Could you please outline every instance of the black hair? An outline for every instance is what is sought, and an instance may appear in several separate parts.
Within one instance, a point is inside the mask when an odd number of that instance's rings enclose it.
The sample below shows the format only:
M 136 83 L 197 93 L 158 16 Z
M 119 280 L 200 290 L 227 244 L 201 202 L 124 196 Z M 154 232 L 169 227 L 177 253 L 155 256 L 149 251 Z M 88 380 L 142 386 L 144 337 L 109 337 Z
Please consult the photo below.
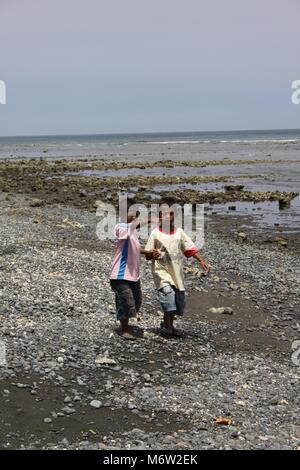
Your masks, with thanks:
M 134 206 L 136 203 L 134 199 L 127 199 L 127 215 L 132 206 Z
M 161 197 L 159 204 L 161 205 L 165 204 L 163 205 L 168 205 L 169 207 L 174 205 L 175 203 L 176 205 L 176 202 L 174 198 L 170 197 L 163 197 L 162 199 Z

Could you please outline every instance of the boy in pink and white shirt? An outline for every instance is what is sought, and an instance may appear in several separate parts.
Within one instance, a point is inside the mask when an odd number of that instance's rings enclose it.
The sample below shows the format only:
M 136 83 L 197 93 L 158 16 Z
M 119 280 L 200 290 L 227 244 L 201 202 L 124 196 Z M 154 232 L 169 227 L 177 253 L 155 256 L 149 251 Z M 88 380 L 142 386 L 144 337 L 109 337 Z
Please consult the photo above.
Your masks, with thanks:
M 129 318 L 135 317 L 141 306 L 142 300 L 142 296 L 140 278 L 140 253 L 144 254 L 154 259 L 158 254 L 156 250 L 146 250 L 142 248 L 139 242 L 135 221 L 136 217 L 136 213 L 127 213 L 127 223 L 122 222 L 116 225 L 114 233 L 115 235 L 115 256 L 113 262 L 110 278 L 111 287 L 115 294 L 117 318 L 120 322 L 121 330 L 121 336 L 125 339 L 136 339 L 131 333 L 129 326 Z

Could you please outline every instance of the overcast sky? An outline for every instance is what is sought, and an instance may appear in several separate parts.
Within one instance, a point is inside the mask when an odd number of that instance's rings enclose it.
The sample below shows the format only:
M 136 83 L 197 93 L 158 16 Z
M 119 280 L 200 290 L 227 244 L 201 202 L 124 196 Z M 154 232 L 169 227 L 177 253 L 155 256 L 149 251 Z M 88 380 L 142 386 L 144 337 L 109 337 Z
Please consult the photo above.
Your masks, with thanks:
M 0 135 L 17 135 L 173 131 L 286 128 L 300 128 L 300 107 L 291 103 L 291 82 L 300 78 L 300 0 L 42 0 L 0 0 L 0 79 L 7 83 L 7 105 L 0 105 Z

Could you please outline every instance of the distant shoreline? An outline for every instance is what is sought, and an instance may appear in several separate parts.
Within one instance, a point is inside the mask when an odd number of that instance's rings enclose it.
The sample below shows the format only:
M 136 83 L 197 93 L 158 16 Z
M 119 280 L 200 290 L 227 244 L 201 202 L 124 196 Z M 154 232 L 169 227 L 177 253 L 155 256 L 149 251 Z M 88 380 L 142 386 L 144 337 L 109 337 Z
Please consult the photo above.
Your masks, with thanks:
M 79 133 L 45 134 L 22 134 L 0 135 L 0 139 L 20 138 L 47 138 L 51 137 L 56 138 L 67 137 L 112 137 L 121 136 L 126 137 L 126 136 L 149 135 L 147 136 L 160 135 L 162 136 L 167 135 L 193 135 L 197 134 L 201 135 L 210 134 L 222 134 L 251 133 L 281 133 L 299 132 L 300 135 L 300 128 L 289 128 L 285 129 L 277 128 L 275 129 L 242 129 L 220 130 L 215 131 L 211 130 L 203 131 L 156 131 L 134 132 L 125 132 L 93 133 Z

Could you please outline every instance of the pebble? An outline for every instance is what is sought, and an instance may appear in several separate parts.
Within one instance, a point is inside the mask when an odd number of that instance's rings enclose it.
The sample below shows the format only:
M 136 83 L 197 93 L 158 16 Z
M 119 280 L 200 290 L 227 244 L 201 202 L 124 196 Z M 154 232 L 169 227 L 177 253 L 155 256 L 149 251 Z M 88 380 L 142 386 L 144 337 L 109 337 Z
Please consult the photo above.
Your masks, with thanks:
M 50 418 L 44 418 L 43 422 L 44 420 L 44 423 L 48 424 L 52 423 L 52 419 Z
M 216 314 L 225 314 L 232 315 L 233 313 L 233 309 L 230 307 L 216 307 L 218 308 L 213 307 L 211 308 L 209 308 L 209 312 Z
M 99 356 L 95 359 L 95 363 L 99 365 L 115 365 L 117 364 L 115 360 L 111 358 L 104 356 Z
M 90 402 L 90 406 L 94 408 L 98 409 L 102 406 L 102 402 L 98 400 L 93 400 Z
M 74 408 L 67 406 L 62 408 L 62 412 L 65 412 L 63 413 L 70 415 L 68 414 L 72 414 L 76 412 L 76 410 Z

